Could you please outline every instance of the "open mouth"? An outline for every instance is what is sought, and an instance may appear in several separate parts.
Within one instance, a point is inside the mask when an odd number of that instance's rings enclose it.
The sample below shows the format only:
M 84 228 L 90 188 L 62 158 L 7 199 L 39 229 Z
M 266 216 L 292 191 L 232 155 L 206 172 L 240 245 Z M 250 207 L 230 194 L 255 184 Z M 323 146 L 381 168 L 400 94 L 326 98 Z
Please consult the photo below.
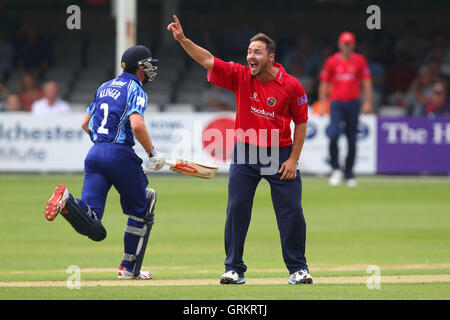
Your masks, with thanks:
M 252 72 L 256 71 L 258 67 L 258 63 L 256 62 L 249 62 L 249 65 Z

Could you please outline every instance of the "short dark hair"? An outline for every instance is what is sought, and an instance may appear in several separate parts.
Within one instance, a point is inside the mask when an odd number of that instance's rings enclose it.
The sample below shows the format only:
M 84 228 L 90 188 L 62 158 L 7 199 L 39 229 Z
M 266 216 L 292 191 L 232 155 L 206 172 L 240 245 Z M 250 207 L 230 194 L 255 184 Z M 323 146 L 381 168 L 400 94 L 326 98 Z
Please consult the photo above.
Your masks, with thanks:
M 267 50 L 269 54 L 275 53 L 276 48 L 275 46 L 275 42 L 269 37 L 263 33 L 258 33 L 250 39 L 250 43 L 251 43 L 255 41 L 260 41 L 265 43 L 266 45 Z

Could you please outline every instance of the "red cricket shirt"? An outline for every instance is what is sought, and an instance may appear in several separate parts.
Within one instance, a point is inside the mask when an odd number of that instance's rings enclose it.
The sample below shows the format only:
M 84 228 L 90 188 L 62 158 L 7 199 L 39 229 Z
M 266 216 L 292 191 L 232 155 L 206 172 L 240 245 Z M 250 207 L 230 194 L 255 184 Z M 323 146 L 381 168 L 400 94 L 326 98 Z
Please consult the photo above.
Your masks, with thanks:
M 296 125 L 307 121 L 308 102 L 306 94 L 302 86 L 298 80 L 287 73 L 281 64 L 275 62 L 274 67 L 280 68 L 275 80 L 264 83 L 260 82 L 256 77 L 251 76 L 250 68 L 234 62 L 225 62 L 215 57 L 213 68 L 208 74 L 208 81 L 234 92 L 236 96 L 237 112 L 236 110 L 235 132 L 238 141 L 264 147 L 269 147 L 273 145 L 271 141 L 273 136 L 275 146 L 284 147 L 292 144 L 290 124 L 292 119 Z M 276 136 L 271 130 L 276 130 L 280 138 L 275 140 Z
M 343 60 L 339 52 L 338 52 L 327 59 L 323 68 L 320 74 L 320 81 L 331 82 L 330 100 L 347 101 L 361 98 L 360 97 L 361 85 L 361 80 L 371 78 L 371 73 L 366 60 L 361 54 L 356 53 L 352 53 L 348 60 Z

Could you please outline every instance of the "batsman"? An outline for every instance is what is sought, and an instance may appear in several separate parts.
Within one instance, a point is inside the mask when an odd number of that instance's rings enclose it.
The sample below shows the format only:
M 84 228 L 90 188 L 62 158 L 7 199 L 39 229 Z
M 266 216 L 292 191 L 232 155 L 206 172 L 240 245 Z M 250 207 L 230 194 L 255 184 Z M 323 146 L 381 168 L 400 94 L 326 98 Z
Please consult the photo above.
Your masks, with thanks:
M 148 181 L 142 167 L 142 161 L 135 153 L 133 147 L 135 138 L 141 144 L 148 154 L 147 167 L 158 170 L 164 166 L 165 156 L 155 150 L 144 121 L 144 114 L 147 104 L 147 96 L 142 86 L 156 77 L 157 67 L 153 64 L 159 60 L 152 58 L 149 48 L 139 45 L 127 49 L 122 55 L 121 66 L 124 71 L 120 76 L 101 85 L 97 90 L 93 100 L 89 107 L 82 123 L 82 128 L 90 137 L 93 144 L 84 161 L 84 180 L 80 199 L 75 199 L 64 184 L 58 185 L 44 208 L 45 218 L 50 221 L 54 220 L 58 214 L 65 218 L 77 232 L 95 241 L 102 241 L 106 236 L 106 231 L 101 222 L 104 212 L 107 195 L 113 185 L 119 193 L 122 210 L 129 217 L 124 232 L 124 253 L 118 272 L 118 279 L 152 279 L 152 274 L 147 271 L 140 271 L 150 233 L 153 225 L 156 199 L 156 191 L 147 187 Z
M 269 182 L 281 240 L 282 251 L 285 264 L 290 274 L 288 281 L 291 284 L 309 284 L 313 282 L 308 270 L 305 255 L 306 225 L 301 204 L 302 185 L 297 165 L 306 135 L 307 115 L 307 96 L 300 82 L 286 72 L 281 64 L 275 62 L 275 42 L 261 32 L 250 39 L 247 54 L 248 67 L 232 62 L 225 62 L 213 56 L 210 52 L 194 43 L 184 35 L 182 27 L 177 17 L 173 15 L 174 21 L 168 25 L 168 29 L 190 57 L 208 71 L 208 80 L 235 93 L 237 106 L 235 126 L 236 141 L 229 173 L 227 217 L 225 228 L 225 272 L 220 278 L 220 284 L 244 284 L 247 267 L 243 261 L 244 244 L 250 221 L 254 195 L 259 181 L 263 178 Z M 272 156 L 271 167 L 275 162 L 275 171 L 270 174 L 266 167 L 267 163 L 261 153 Z M 292 141 L 290 126 L 292 120 L 295 127 Z

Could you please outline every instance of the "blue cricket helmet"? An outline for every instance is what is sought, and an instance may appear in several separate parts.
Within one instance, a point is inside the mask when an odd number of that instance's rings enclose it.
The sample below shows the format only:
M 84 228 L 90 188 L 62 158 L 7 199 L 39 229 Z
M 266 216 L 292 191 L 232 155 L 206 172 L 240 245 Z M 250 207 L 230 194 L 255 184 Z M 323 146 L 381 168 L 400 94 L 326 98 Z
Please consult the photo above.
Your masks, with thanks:
M 124 70 L 128 69 L 132 69 L 140 67 L 142 68 L 146 76 L 145 83 L 154 79 L 157 73 L 157 67 L 152 65 L 152 62 L 158 62 L 159 60 L 152 57 L 150 50 L 144 46 L 140 45 L 136 45 L 125 50 L 122 56 L 121 61 L 121 66 Z

